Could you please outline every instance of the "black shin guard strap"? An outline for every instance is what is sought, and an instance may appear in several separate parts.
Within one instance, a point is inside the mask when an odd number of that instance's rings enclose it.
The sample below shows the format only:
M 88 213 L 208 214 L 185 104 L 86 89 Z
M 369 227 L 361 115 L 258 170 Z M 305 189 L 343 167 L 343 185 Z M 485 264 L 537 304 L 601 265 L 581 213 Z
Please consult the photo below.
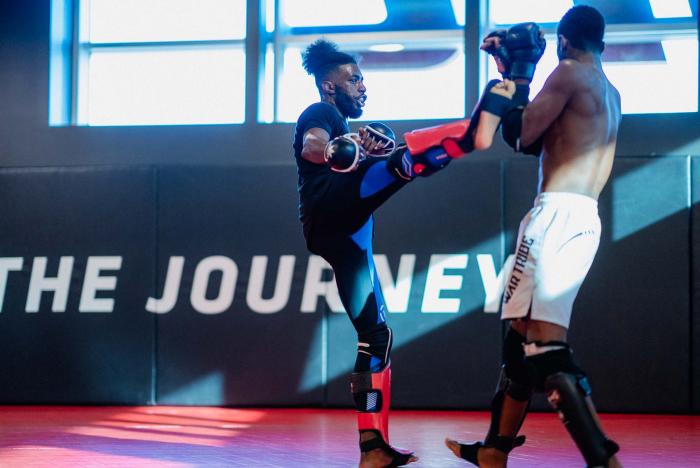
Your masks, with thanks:
M 460 444 L 460 457 L 465 460 L 477 466 L 478 466 L 478 452 L 480 448 L 494 448 L 507 454 L 515 448 L 525 444 L 526 436 L 511 437 L 498 435 L 498 433 L 503 404 L 506 393 L 502 390 L 498 390 L 494 396 L 491 403 L 491 421 L 488 434 L 483 442 L 478 442 L 470 444 Z M 522 424 L 522 419 L 516 431 L 516 435 Z M 503 387 L 503 382 L 499 387 Z
M 392 460 L 388 466 L 389 467 L 399 467 L 407 464 L 413 455 L 413 452 L 404 453 L 395 449 L 385 442 L 378 431 L 372 431 L 376 433 L 376 437 L 359 443 L 361 452 L 368 452 L 376 449 L 380 449 L 390 456 L 391 456 Z
M 492 436 L 489 441 L 472 443 L 473 444 L 460 444 L 460 457 L 465 460 L 479 467 L 478 458 L 478 452 L 480 448 L 494 448 L 507 454 L 515 448 L 524 444 L 526 439 L 525 436 L 510 437 Z

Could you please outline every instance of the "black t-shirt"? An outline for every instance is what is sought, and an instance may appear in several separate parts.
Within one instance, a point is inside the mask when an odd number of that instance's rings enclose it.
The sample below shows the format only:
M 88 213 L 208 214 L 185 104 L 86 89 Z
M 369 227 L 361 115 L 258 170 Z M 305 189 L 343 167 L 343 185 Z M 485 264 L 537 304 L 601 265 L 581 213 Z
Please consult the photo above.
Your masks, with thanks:
M 299 207 L 299 214 L 306 234 L 314 207 L 327 191 L 334 173 L 326 164 L 315 164 L 301 157 L 304 135 L 310 128 L 319 128 L 325 130 L 329 135 L 331 139 L 349 132 L 348 124 L 335 107 L 327 103 L 319 102 L 313 104 L 303 111 L 298 120 L 296 126 L 293 148 L 298 170 L 298 188 L 300 200 Z

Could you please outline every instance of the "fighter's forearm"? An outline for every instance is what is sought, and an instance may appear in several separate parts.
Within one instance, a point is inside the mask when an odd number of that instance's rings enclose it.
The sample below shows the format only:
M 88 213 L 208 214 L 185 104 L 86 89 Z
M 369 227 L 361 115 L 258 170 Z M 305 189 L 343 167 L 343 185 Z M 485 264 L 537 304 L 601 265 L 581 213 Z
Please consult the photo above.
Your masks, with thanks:
M 516 91 L 513 97 L 513 107 L 504 115 L 502 123 L 502 134 L 504 141 L 516 151 L 536 156 L 540 155 L 542 148 L 542 132 L 533 132 L 533 127 L 527 124 L 526 112 L 529 101 L 529 83 L 521 84 L 516 85 Z
M 527 108 L 524 108 L 522 115 L 522 128 L 520 138 L 520 145 L 524 148 L 529 147 L 537 143 L 543 136 L 543 132 L 538 132 L 535 127 L 535 126 L 528 123 Z
M 486 111 L 482 111 L 480 120 L 473 137 L 474 150 L 483 150 L 487 149 L 492 145 L 495 134 L 501 122 L 501 117 Z
M 417 154 L 423 152 L 432 147 L 442 147 L 451 158 L 458 158 L 469 152 L 490 147 L 502 116 L 511 108 L 513 104 L 511 99 L 501 94 L 501 89 L 491 90 L 497 86 L 504 87 L 504 82 L 497 80 L 492 80 L 487 86 L 481 99 L 475 108 L 470 119 L 465 119 L 429 128 L 419 129 L 406 133 L 404 137 L 407 145 L 412 154 Z

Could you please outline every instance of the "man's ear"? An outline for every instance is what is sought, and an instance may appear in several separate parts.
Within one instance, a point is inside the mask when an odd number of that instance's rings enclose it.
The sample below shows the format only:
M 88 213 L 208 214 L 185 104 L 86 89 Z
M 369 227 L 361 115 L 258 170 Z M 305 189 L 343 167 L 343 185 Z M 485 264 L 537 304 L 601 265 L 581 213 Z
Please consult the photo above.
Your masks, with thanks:
M 331 81 L 322 81 L 321 85 L 322 91 L 326 94 L 330 95 L 334 95 L 335 93 L 335 84 Z
M 568 49 L 569 45 L 569 41 L 566 37 L 561 34 L 558 35 L 558 40 L 561 48 L 564 50 Z

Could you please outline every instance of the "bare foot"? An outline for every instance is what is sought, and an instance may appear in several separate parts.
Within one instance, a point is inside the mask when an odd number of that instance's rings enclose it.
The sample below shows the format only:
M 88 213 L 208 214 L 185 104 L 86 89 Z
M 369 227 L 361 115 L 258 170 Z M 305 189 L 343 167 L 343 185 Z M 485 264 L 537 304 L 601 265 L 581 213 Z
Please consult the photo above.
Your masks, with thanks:
M 491 447 L 479 447 L 477 453 L 478 466 L 488 468 L 504 468 L 507 464 L 507 454 L 501 451 Z M 445 444 L 454 454 L 457 458 L 462 458 L 461 451 L 461 444 L 455 440 L 447 438 L 445 440 Z
M 461 458 L 461 452 L 460 443 L 452 439 L 446 438 L 445 439 L 445 444 L 449 450 L 450 449 L 453 452 L 456 457 Z
M 393 457 L 384 450 L 380 448 L 365 452 L 361 452 L 361 457 L 359 467 L 362 468 L 379 468 L 388 466 L 393 462 Z M 412 463 L 418 461 L 418 457 L 411 454 L 405 464 Z M 404 466 L 403 464 L 398 466 Z

